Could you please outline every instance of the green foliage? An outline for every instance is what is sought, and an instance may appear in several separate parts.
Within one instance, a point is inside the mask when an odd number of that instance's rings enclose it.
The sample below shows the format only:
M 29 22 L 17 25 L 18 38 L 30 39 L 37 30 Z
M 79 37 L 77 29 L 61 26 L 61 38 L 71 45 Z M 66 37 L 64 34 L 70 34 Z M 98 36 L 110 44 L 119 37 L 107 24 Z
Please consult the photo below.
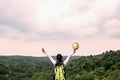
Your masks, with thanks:
M 116 71 L 111 71 L 113 72 L 109 73 L 109 77 L 108 75 L 107 80 L 120 80 L 120 70 L 114 70 Z
M 106 80 L 110 80 L 110 76 L 111 77 L 114 77 L 111 80 L 116 80 L 120 80 L 120 79 L 115 79 L 114 75 L 112 76 L 112 75 L 115 70 L 119 72 L 120 68 L 120 50 L 116 51 L 107 51 L 104 53 L 99 55 L 91 56 L 93 55 L 88 56 L 84 57 L 86 56 L 81 56 L 79 59 L 75 60 L 73 60 L 68 64 L 67 69 L 67 77 L 70 77 L 71 80 Z M 115 73 L 116 77 L 120 77 L 116 74 Z M 77 75 L 77 79 L 76 78 Z
M 67 78 L 66 80 L 120 80 L 120 50 L 116 51 L 114 51 L 110 50 L 112 51 L 107 51 L 102 54 L 93 56 L 92 55 L 88 56 L 75 57 L 70 61 L 66 68 Z M 0 80 L 52 80 L 53 76 L 53 70 L 54 66 L 51 63 L 47 57 L 34 57 L 16 56 L 0 56 Z

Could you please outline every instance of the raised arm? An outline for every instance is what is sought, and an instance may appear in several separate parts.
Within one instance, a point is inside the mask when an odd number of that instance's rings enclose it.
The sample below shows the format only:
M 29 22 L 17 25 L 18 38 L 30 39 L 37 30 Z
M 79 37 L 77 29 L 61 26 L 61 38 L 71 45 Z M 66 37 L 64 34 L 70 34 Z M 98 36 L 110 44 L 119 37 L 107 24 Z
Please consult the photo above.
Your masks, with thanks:
M 66 66 L 72 56 L 76 51 L 77 50 L 73 50 L 73 54 L 70 55 L 65 59 L 64 64 Z
M 53 64 L 54 66 L 56 62 L 50 55 L 46 54 L 46 53 L 44 49 L 45 48 L 42 48 L 42 52 L 48 57 Z

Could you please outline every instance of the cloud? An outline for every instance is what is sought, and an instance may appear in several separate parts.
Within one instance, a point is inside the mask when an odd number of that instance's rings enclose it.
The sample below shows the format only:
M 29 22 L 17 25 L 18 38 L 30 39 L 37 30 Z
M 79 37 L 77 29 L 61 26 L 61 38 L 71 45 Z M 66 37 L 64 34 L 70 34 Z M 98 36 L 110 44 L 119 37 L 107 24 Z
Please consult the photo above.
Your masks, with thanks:
M 0 12 L 0 24 L 3 25 L 10 26 L 8 27 L 14 28 L 21 32 L 22 35 L 24 32 L 25 34 L 28 35 L 35 34 L 33 35 L 37 37 L 32 37 L 40 39 L 38 38 L 44 39 L 44 37 L 40 37 L 47 34 L 51 35 L 51 40 L 52 39 L 56 38 L 63 39 L 66 37 L 67 38 L 73 38 L 73 35 L 80 37 L 87 36 L 92 36 L 97 34 L 100 30 L 99 25 L 103 24 L 104 21 L 115 16 L 117 11 L 118 7 L 119 0 L 111 1 L 113 0 L 73 0 L 65 0 L 67 1 L 61 0 L 57 0 L 59 1 L 53 0 L 44 0 L 46 1 L 38 0 L 35 1 L 31 0 L 22 1 L 16 0 L 11 0 L 9 3 L 9 0 L 3 0 L 5 1 L 1 1 Z M 26 34 L 25 32 L 29 32 L 27 33 Z M 50 38 L 50 37 L 48 38 L 49 40 Z M 64 34 L 64 38 L 63 36 Z
M 96 0 L 95 4 L 93 8 L 93 10 L 96 12 L 97 16 L 98 14 L 101 19 L 105 19 L 108 18 L 109 20 L 110 17 L 114 17 L 115 16 L 118 9 L 119 3 L 120 3 L 119 0 L 114 0 L 116 1 L 110 0 L 104 0 L 106 1 L 102 0 Z
M 0 33 L 1 31 L 0 37 L 5 38 L 11 39 L 14 40 L 26 40 L 27 36 L 25 33 L 22 33 L 18 30 L 13 27 L 5 25 L 0 25 Z
M 104 24 L 105 31 L 108 36 L 116 38 L 120 38 L 119 34 L 120 36 L 120 19 L 113 19 L 108 21 Z
M 21 1 L 11 0 L 12 1 L 6 0 L 3 1 L 1 0 L 0 3 L 1 1 L 0 6 L 0 24 L 3 25 L 10 26 L 8 27 L 14 28 L 22 32 L 27 32 L 28 31 L 28 27 L 26 23 L 25 24 L 24 20 L 25 22 L 24 17 L 28 12 L 27 11 L 27 8 L 24 9 L 25 5 L 25 3 Z

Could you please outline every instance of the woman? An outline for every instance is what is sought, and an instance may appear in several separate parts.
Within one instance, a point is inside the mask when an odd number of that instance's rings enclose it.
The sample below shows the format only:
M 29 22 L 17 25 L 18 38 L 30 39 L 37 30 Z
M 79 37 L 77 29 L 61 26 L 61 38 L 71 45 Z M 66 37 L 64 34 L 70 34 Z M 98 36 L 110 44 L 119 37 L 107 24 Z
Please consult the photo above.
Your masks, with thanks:
M 57 61 L 53 59 L 50 55 L 46 54 L 46 50 L 45 52 L 44 48 L 42 48 L 42 52 L 48 57 L 54 66 L 58 63 L 56 62 L 64 62 L 63 63 L 65 67 L 66 65 L 69 61 L 71 57 L 76 51 L 74 48 L 73 52 L 74 53 L 68 56 L 67 57 L 64 61 L 63 61 L 62 56 L 61 54 L 57 54 L 56 58 L 57 60 Z
M 53 80 L 65 80 L 66 79 L 65 71 L 63 72 L 63 70 L 61 71 L 61 74 L 56 71 L 60 69 L 60 66 L 59 69 L 58 68 L 57 66 L 63 65 L 61 67 L 64 69 L 69 61 L 72 55 L 74 54 L 76 51 L 75 49 L 73 49 L 73 54 L 71 54 L 71 55 L 67 56 L 67 58 L 63 61 L 63 58 L 61 54 L 57 54 L 57 56 L 56 56 L 56 60 L 55 60 L 50 55 L 46 54 L 46 51 L 44 50 L 44 48 L 42 48 L 42 51 L 50 60 L 55 67 L 54 72 L 55 72 L 54 79 Z M 60 77 L 60 75 L 64 75 L 64 76 L 62 76 Z M 57 76 L 59 76 L 57 79 Z M 57 68 L 56 67 L 57 67 Z M 59 71 L 60 72 L 60 71 Z M 59 75 L 58 75 L 59 74 Z M 59 78 L 59 79 L 58 79 Z

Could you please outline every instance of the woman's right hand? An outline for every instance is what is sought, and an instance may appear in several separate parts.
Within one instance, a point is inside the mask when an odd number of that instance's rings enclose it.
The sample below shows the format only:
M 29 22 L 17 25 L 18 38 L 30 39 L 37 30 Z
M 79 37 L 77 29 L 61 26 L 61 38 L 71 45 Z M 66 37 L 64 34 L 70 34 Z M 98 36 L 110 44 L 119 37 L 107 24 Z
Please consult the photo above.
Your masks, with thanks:
M 47 53 L 45 52 L 44 48 L 42 48 L 42 52 L 45 54 Z
M 73 54 L 77 53 L 76 52 L 75 48 L 74 50 L 73 48 Z

